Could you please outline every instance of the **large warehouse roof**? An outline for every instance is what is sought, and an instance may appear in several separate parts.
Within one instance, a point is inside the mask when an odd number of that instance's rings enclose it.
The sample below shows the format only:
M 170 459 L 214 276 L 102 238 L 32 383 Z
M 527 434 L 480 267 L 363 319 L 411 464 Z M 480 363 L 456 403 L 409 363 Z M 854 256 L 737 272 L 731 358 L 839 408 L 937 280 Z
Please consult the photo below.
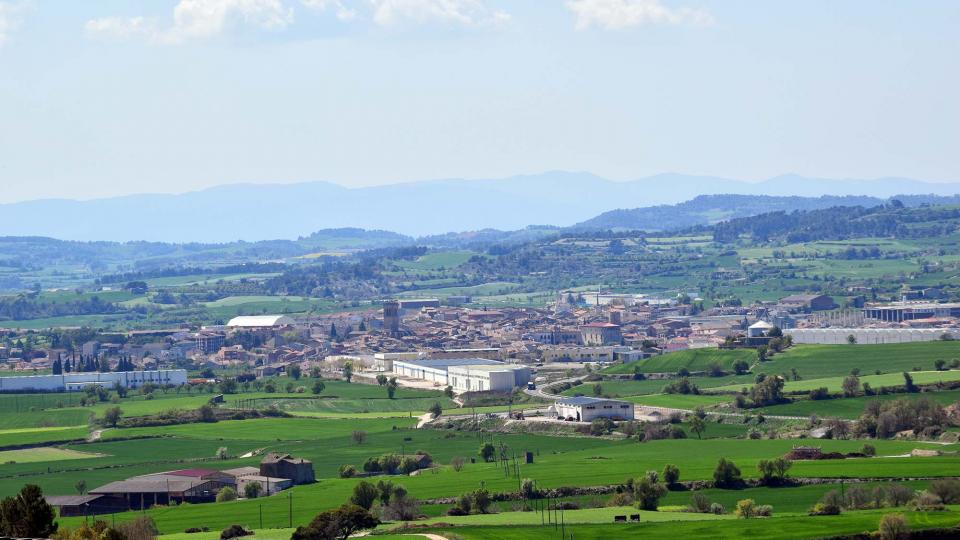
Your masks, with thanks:
M 293 325 L 295 322 L 291 317 L 284 315 L 261 315 L 259 316 L 239 316 L 230 320 L 227 325 L 229 327 L 255 328 L 264 328 Z
M 499 361 L 481 358 L 456 358 L 454 359 L 422 359 L 399 361 L 398 359 L 395 363 L 399 363 L 413 365 L 426 368 L 443 369 L 455 366 L 478 365 L 504 365 L 504 363 Z

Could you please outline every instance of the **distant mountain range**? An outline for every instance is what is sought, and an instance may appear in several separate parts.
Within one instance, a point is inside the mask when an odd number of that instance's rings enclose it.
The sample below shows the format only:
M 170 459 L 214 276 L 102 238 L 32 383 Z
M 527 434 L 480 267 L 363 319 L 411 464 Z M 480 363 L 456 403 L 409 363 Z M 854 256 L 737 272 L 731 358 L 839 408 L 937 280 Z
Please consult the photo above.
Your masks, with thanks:
M 82 201 L 49 199 L 0 205 L 0 234 L 14 236 L 45 236 L 68 240 L 192 242 L 220 242 L 294 239 L 308 231 L 346 227 L 387 230 L 414 237 L 490 229 L 518 231 L 538 222 L 555 226 L 671 228 L 675 220 L 690 219 L 667 209 L 600 214 L 622 208 L 641 208 L 676 204 L 703 195 L 726 194 L 807 197 L 871 196 L 882 200 L 898 194 L 954 195 L 960 193 L 960 183 L 931 183 L 901 178 L 866 180 L 808 178 L 789 174 L 754 183 L 715 177 L 665 174 L 624 182 L 616 182 L 587 173 L 549 172 L 543 174 L 486 180 L 436 180 L 363 188 L 347 188 L 328 182 L 253 185 L 245 184 L 228 185 L 177 195 L 148 194 Z M 740 208 L 699 209 L 691 207 L 682 212 L 712 212 L 712 220 L 745 215 Z M 690 204 L 709 205 L 711 200 L 693 200 Z M 809 204 L 832 204 L 827 200 Z M 793 208 L 788 201 L 782 207 Z

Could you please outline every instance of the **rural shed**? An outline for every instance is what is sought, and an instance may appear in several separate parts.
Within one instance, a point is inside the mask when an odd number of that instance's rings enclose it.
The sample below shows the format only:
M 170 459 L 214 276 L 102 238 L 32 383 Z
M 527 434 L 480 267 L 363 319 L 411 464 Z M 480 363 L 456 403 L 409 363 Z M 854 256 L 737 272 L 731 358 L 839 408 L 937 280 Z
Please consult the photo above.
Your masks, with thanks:
M 574 421 L 589 422 L 597 418 L 607 418 L 613 420 L 633 420 L 635 417 L 633 404 L 626 401 L 581 396 L 559 399 L 552 407 L 557 418 Z

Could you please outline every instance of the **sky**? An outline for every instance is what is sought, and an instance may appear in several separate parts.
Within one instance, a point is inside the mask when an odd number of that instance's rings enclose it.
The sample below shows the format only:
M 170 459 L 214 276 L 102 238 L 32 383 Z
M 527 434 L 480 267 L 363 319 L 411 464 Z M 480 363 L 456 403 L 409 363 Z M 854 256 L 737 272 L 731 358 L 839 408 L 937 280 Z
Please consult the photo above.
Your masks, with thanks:
M 134 193 L 176 193 L 229 183 L 283 183 L 324 180 L 351 187 L 440 178 L 493 178 L 555 170 L 587 171 L 620 181 L 671 171 L 756 181 L 785 173 L 838 178 L 908 177 L 930 181 L 960 180 L 960 1 L 817 0 L 97 0 L 0 0 L 0 203 L 41 198 L 93 198 Z

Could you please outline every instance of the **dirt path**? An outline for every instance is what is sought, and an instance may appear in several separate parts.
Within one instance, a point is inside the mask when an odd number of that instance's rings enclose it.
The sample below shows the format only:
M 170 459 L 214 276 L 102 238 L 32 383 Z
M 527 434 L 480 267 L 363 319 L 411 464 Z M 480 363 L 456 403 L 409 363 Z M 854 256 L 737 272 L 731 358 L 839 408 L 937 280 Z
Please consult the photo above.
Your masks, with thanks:
M 417 429 L 421 428 L 434 420 L 432 413 L 428 412 L 418 417 L 418 423 L 416 427 Z
M 90 442 L 95 442 L 100 440 L 105 429 L 99 429 L 91 432 L 88 436 L 87 441 Z

